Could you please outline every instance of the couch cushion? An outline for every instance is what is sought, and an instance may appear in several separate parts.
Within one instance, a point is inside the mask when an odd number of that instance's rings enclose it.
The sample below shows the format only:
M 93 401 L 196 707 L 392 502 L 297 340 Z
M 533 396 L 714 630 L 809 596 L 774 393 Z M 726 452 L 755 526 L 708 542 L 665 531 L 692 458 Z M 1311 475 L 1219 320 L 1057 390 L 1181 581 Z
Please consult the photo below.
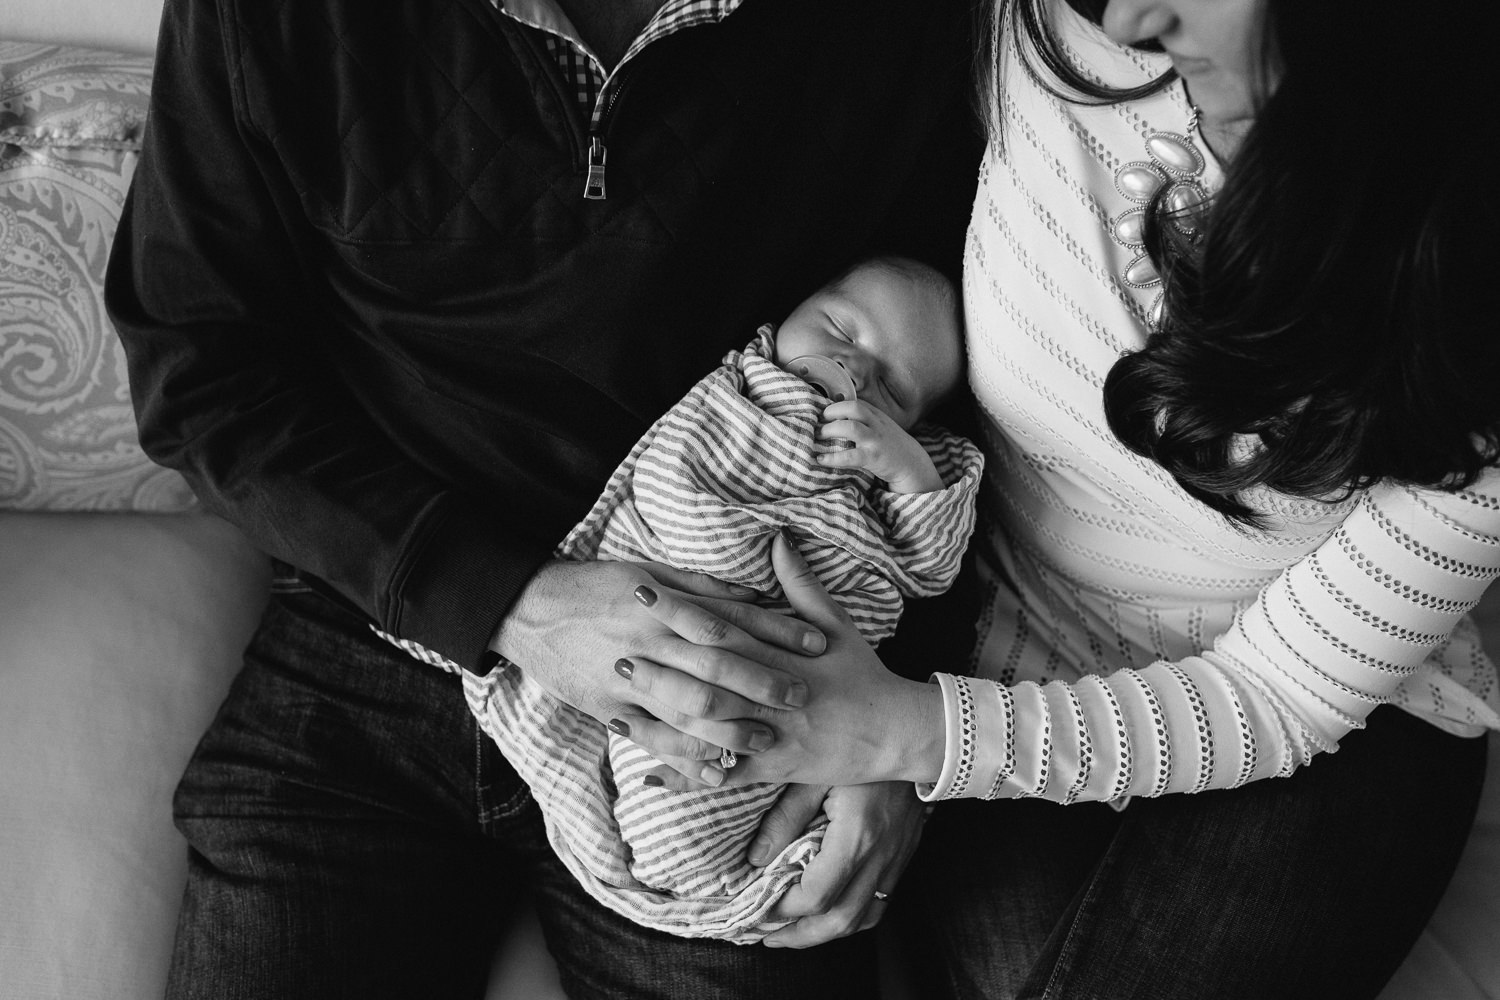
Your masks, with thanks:
M 269 575 L 267 563 L 234 529 L 206 515 L 0 513 L 0 749 L 0 980 L 0 994 L 8 999 L 143 1000 L 162 996 L 176 913 L 186 874 L 186 848 L 172 824 L 170 800 L 177 778 L 228 687 L 263 602 Z
M 103 309 L 101 290 L 106 261 L 136 157 L 146 116 L 152 62 L 149 58 L 54 46 L 0 42 L 0 508 L 66 510 L 183 510 L 194 502 L 182 478 L 147 461 L 138 444 L 121 346 Z

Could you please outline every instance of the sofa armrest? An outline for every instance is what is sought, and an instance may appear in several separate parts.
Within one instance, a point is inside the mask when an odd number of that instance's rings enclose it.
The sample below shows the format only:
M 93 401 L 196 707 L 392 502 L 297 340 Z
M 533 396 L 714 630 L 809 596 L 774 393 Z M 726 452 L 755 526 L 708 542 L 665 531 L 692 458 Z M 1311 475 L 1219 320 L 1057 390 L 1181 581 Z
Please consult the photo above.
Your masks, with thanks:
M 267 594 L 268 561 L 228 524 L 202 514 L 40 514 L 0 512 L 0 761 L 0 895 L 7 918 L 0 923 L 0 992 L 10 1000 L 51 998 L 128 1000 L 161 997 L 186 865 L 186 846 L 171 824 L 171 795 L 187 759 L 230 684 Z

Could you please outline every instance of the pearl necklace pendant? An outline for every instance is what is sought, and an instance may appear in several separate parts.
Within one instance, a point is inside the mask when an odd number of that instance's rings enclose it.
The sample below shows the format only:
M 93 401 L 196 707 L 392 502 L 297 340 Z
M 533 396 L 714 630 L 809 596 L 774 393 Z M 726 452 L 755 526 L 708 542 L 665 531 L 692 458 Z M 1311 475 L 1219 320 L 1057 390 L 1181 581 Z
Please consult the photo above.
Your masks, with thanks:
M 1201 236 L 1197 213 L 1209 196 L 1201 180 L 1207 162 L 1192 140 L 1198 121 L 1198 112 L 1195 107 L 1186 129 L 1183 133 L 1156 130 L 1146 133 L 1145 148 L 1148 159 L 1128 162 L 1117 170 L 1114 180 L 1116 191 L 1134 206 L 1112 217 L 1109 224 L 1109 234 L 1116 243 L 1135 253 L 1122 271 L 1121 278 L 1127 286 L 1138 289 L 1160 287 L 1161 277 L 1145 249 L 1144 236 L 1147 206 L 1163 187 L 1167 188 L 1164 198 L 1170 224 L 1192 243 Z M 1159 293 L 1150 310 L 1153 327 L 1159 319 L 1161 298 Z

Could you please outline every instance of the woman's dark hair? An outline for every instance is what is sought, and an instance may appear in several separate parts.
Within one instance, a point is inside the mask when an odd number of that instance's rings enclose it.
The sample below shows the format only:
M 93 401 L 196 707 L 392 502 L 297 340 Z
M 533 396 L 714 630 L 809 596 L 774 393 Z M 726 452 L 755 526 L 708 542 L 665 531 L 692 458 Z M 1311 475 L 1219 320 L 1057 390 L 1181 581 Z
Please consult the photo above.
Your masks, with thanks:
M 1245 492 L 1258 486 L 1308 498 L 1336 498 L 1384 480 L 1445 489 L 1463 488 L 1500 459 L 1500 331 L 1488 282 L 1500 280 L 1500 213 L 1497 209 L 1496 118 L 1487 67 L 1484 0 L 1453 0 L 1420 10 L 1390 0 L 1264 0 L 1264 51 L 1274 63 L 1277 85 L 1260 99 L 1254 123 L 1207 208 L 1196 244 L 1181 238 L 1160 198 L 1147 209 L 1147 248 L 1163 277 L 1164 312 L 1144 347 L 1115 363 L 1104 385 L 1105 408 L 1111 429 L 1130 449 L 1159 463 L 1191 494 L 1240 523 L 1259 523 Z M 1173 74 L 1133 91 L 1111 91 L 1072 65 L 1052 32 L 1049 0 L 993 0 L 987 21 L 1015 34 L 1025 69 L 1053 91 L 1085 104 L 1126 100 L 1172 85 Z M 985 31 L 979 90 L 992 126 L 997 33 Z M 1077 12 L 1098 24 L 1105 2 L 1068 0 Z

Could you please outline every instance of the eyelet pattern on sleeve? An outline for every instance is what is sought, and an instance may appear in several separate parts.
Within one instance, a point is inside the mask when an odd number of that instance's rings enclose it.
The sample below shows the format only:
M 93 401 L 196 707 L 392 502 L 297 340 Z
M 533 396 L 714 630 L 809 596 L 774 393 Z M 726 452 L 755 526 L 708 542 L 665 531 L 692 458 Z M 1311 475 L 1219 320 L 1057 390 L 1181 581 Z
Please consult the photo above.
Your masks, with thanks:
M 993 681 L 948 674 L 935 674 L 932 679 L 939 684 L 943 694 L 946 733 L 944 766 L 937 782 L 929 787 L 918 785 L 918 794 L 925 801 L 932 802 L 950 798 L 993 796 L 997 788 L 1013 774 L 1015 767 L 1014 740 L 1014 695 L 1006 686 Z M 981 729 L 986 735 L 986 741 L 981 743 Z
M 1082 704 L 1074 688 L 1070 684 L 1065 690 L 1072 716 L 1072 722 L 1076 736 L 1076 778 L 1067 790 L 1062 800 L 1064 804 L 1071 804 L 1077 800 L 1087 786 L 1093 770 L 1094 751 L 1087 718 L 1084 712 Z

